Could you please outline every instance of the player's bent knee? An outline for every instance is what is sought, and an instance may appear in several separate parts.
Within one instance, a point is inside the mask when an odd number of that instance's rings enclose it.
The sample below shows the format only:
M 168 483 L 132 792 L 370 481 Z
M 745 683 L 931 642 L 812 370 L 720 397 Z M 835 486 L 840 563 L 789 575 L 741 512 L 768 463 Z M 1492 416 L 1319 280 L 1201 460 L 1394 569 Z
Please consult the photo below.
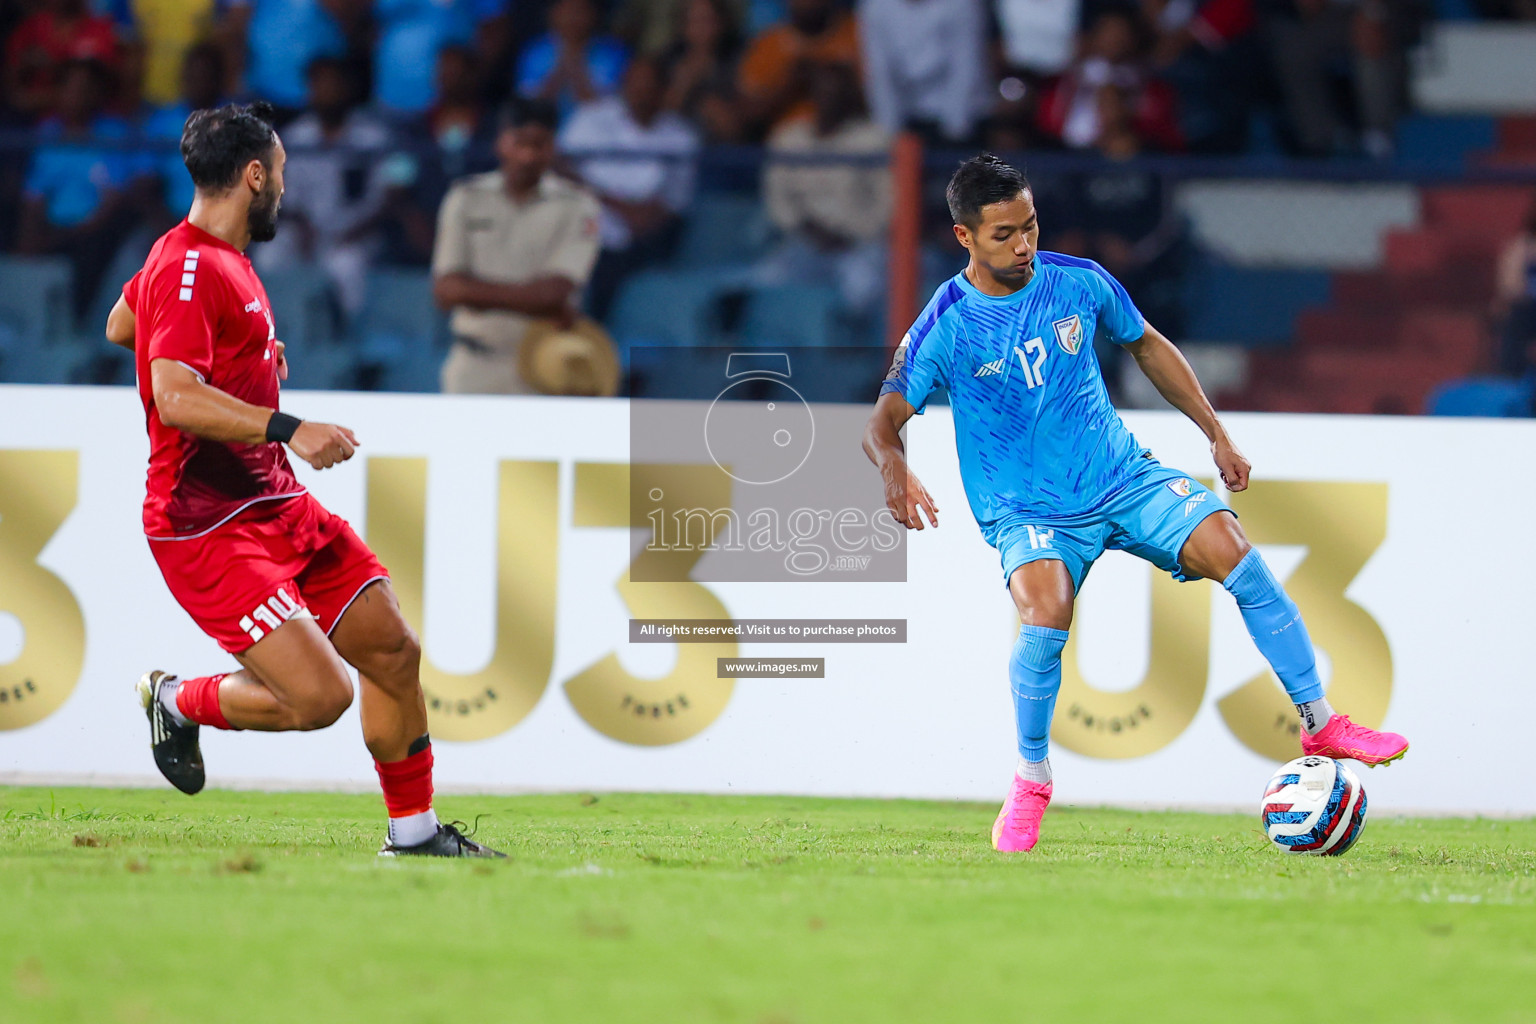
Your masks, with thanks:
M 295 709 L 297 721 L 296 728 L 300 731 L 311 731 L 326 728 L 338 721 L 350 706 L 353 699 L 353 692 L 350 682 L 343 677 L 339 682 L 332 682 L 320 688 L 306 699 L 301 706 Z
M 371 645 L 358 666 L 359 671 L 370 679 L 380 683 L 397 682 L 414 684 L 418 678 L 422 652 L 419 635 L 402 621 L 398 622 L 397 627 L 380 635 Z
M 1070 630 L 1073 610 L 1071 604 L 1026 603 L 1016 599 L 1015 603 L 1021 624 L 1061 630 Z
M 1219 582 L 1225 579 L 1252 548 L 1235 516 L 1224 511 L 1208 516 L 1196 529 L 1180 552 L 1179 561 L 1185 573 L 1191 577 L 1208 578 Z
M 1011 577 L 1009 590 L 1022 624 L 1062 630 L 1070 630 L 1074 605 L 1074 593 L 1071 577 L 1060 563 L 1037 563 L 1020 567 Z

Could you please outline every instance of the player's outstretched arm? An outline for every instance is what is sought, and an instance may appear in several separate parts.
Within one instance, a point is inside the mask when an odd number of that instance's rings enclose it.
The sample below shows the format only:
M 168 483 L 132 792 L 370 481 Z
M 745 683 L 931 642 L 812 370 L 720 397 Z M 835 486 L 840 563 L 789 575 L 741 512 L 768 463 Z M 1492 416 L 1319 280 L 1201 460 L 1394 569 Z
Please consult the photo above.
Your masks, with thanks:
M 916 410 L 899 394 L 890 392 L 879 397 L 862 439 L 864 451 L 880 471 L 884 485 L 885 500 L 895 519 L 910 529 L 925 529 L 920 509 L 925 511 L 930 525 L 937 527 L 938 506 L 908 465 L 899 431 Z
M 109 342 L 132 351 L 134 347 L 135 329 L 135 317 L 125 298 L 119 295 L 109 314 L 105 330 L 105 336 Z
M 171 427 L 202 438 L 229 443 L 260 444 L 276 439 L 267 436 L 276 410 L 247 403 L 207 384 L 191 369 L 171 359 L 156 359 L 151 362 L 153 396 L 156 410 L 162 422 Z M 287 441 L 290 448 L 315 469 L 325 469 L 351 458 L 358 444 L 355 435 L 344 426 L 301 420 Z
M 1251 466 L 1235 445 L 1216 415 L 1194 372 L 1177 347 L 1149 324 L 1142 338 L 1125 346 L 1135 358 L 1141 370 L 1167 401 L 1186 415 L 1204 432 L 1210 443 L 1213 457 L 1225 486 L 1232 491 L 1241 491 L 1247 488 Z

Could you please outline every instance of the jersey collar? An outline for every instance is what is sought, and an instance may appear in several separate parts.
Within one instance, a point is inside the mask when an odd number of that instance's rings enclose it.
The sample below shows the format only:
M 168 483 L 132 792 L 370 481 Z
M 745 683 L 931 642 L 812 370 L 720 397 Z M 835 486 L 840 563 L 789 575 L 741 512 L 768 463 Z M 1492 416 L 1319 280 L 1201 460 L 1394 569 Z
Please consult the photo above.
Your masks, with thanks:
M 184 218 L 182 225 L 200 244 L 207 244 L 239 254 L 240 252 L 224 240 L 192 224 L 189 219 Z
M 1037 250 L 1032 264 L 1033 273 L 1028 283 L 1022 288 L 1008 296 L 994 296 L 982 292 L 973 285 L 963 271 L 956 275 L 955 279 L 967 295 L 986 303 L 1000 305 L 1016 305 L 1021 303 L 1035 291 L 1039 285 L 1044 265 Z

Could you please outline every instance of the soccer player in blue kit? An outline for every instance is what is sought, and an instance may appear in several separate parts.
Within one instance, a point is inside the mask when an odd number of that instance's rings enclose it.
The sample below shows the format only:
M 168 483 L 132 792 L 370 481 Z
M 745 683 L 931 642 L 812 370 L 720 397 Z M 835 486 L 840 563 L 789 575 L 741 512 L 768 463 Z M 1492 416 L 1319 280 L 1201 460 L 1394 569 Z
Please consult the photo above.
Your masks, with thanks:
M 1053 791 L 1048 739 L 1075 597 L 1093 562 L 1108 548 L 1130 551 L 1182 580 L 1216 579 L 1234 596 L 1250 635 L 1279 678 L 1301 717 L 1302 752 L 1381 765 L 1404 755 L 1406 738 L 1365 728 L 1330 708 L 1317 672 L 1314 651 L 1300 613 L 1219 496 L 1183 472 L 1164 467 L 1137 443 L 1112 406 L 1092 347 L 1096 334 L 1127 349 L 1160 394 L 1204 431 L 1225 487 L 1238 492 L 1248 487 L 1250 465 L 1220 423 L 1192 370 L 1176 347 L 1145 321 L 1122 286 L 1094 261 L 1037 250 L 1039 226 L 1030 186 L 1022 173 L 988 153 L 961 163 L 946 189 L 956 237 L 969 253 L 968 267 L 940 287 L 899 346 L 864 435 L 864 449 L 881 472 L 888 506 L 909 530 L 938 525 L 938 508 L 908 464 L 899 430 L 939 387 L 949 391 L 963 484 L 978 527 L 1001 556 L 1003 576 L 1022 623 L 1009 663 L 1020 754 L 1012 787 L 992 830 L 998 851 L 1032 850 Z

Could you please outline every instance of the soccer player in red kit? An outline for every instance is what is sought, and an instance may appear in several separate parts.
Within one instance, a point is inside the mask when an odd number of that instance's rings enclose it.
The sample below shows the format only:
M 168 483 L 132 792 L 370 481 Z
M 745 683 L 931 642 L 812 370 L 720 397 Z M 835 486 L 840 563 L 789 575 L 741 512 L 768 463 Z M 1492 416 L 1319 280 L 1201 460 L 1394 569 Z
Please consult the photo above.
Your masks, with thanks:
M 143 521 L 151 550 L 178 604 L 243 667 L 232 673 L 185 679 L 160 671 L 149 672 L 138 683 L 158 768 L 174 786 L 193 795 L 206 781 L 198 739 L 200 726 L 263 731 L 313 730 L 334 724 L 354 698 L 344 661 L 359 673 L 363 738 L 373 757 L 390 817 L 383 855 L 501 856 L 438 820 L 432 808 L 432 753 L 419 678 L 419 639 L 402 617 L 385 569 L 346 521 L 324 509 L 295 479 L 283 445 L 319 470 L 352 458 L 359 441 L 346 427 L 298 419 L 277 409 L 286 360 L 266 294 L 244 251 L 250 242 L 272 239 L 283 189 L 284 151 L 265 103 L 195 111 L 186 122 L 180 149 L 197 191 L 188 217 L 158 240 L 108 319 L 108 339 L 133 347 L 151 447 Z

